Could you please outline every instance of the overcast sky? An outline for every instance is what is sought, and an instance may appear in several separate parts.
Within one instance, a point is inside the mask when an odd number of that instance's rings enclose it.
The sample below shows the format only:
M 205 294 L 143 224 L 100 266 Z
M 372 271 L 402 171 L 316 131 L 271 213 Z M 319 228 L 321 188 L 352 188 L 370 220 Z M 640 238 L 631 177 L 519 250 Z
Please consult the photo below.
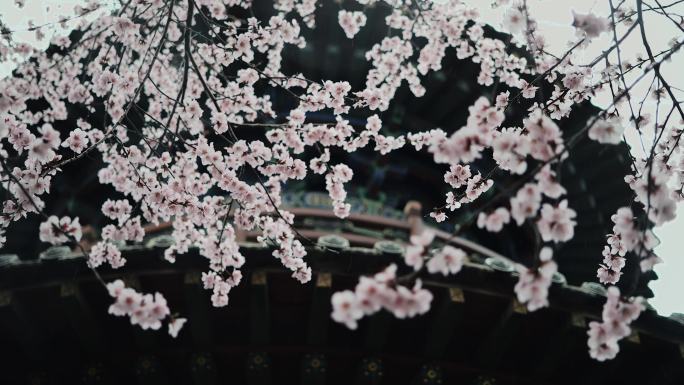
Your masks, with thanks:
M 660 278 L 650 285 L 656 296 L 649 301 L 661 314 L 668 315 L 673 312 L 684 312 L 684 301 L 681 296 L 684 290 L 684 258 L 680 251 L 684 246 L 680 239 L 684 234 L 684 210 L 680 204 L 677 219 L 657 229 L 656 233 L 661 240 L 661 245 L 656 248 L 656 252 L 665 262 L 655 268 Z M 65 33 L 56 23 L 61 15 L 72 16 L 74 5 L 85 3 L 81 0 L 27 0 L 24 8 L 20 9 L 15 6 L 13 0 L 0 0 L 0 14 L 7 27 L 15 31 L 15 39 L 28 42 L 42 48 L 46 47 L 52 33 Z M 538 21 L 540 29 L 546 38 L 551 51 L 562 54 L 570 42 L 576 41 L 571 23 L 573 18 L 572 11 L 579 13 L 586 13 L 590 12 L 605 16 L 609 12 L 607 0 L 574 0 L 570 1 L 550 0 L 529 0 L 530 14 Z M 648 15 L 645 19 L 649 36 L 654 52 L 658 52 L 665 48 L 669 40 L 682 37 L 681 33 L 659 16 Z M 684 88 L 684 53 L 679 53 L 661 69 L 674 87 Z M 492 10 L 482 4 L 489 4 L 490 0 L 466 0 L 480 10 L 485 21 L 497 27 L 501 24 L 501 12 Z M 635 55 L 644 52 L 638 33 L 634 33 L 623 47 L 623 59 L 634 61 Z M 42 42 L 36 42 L 35 33 L 26 31 L 30 19 L 37 25 L 52 23 L 45 31 L 48 37 Z M 587 51 L 586 58 L 587 63 L 606 46 L 609 36 L 605 33 L 601 39 L 597 39 Z M 626 132 L 627 139 L 636 155 L 642 156 L 634 130 Z M 610 96 L 604 93 L 592 101 L 601 107 L 610 104 Z M 0 76 L 6 76 L 10 73 L 12 66 L 7 64 L 0 64 Z M 680 14 L 684 14 L 684 2 L 670 9 Z M 100 0 L 106 8 L 115 5 L 117 0 Z M 601 250 L 596 251 L 597 265 L 601 259 Z M 662 4 L 671 3 L 673 0 L 667 0 Z

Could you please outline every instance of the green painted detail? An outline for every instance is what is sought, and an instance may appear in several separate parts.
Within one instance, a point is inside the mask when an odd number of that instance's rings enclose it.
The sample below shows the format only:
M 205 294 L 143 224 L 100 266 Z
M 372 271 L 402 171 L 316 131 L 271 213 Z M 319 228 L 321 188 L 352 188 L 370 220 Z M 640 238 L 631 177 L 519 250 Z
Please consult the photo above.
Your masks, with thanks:
M 320 246 L 332 248 L 347 248 L 350 246 L 350 242 L 346 239 L 338 235 L 334 234 L 327 234 L 329 235 L 324 235 L 318 238 L 317 243 Z
M 558 272 L 555 272 L 552 277 L 552 281 L 555 283 L 562 285 L 564 285 L 568 282 L 567 281 L 564 275 Z
M 515 270 L 513 264 L 505 259 L 499 258 L 490 257 L 485 260 L 485 265 L 486 265 L 495 270 L 506 272 L 512 272 Z
M 17 264 L 21 262 L 17 254 L 3 254 L 1 255 L 0 256 L 0 267 Z
M 383 231 L 373 230 L 367 228 L 356 226 L 353 222 L 345 221 L 343 225 L 344 229 L 354 233 L 363 235 L 375 238 L 383 238 Z
M 282 194 L 283 207 L 291 207 L 312 208 L 332 210 L 332 202 L 330 198 L 326 193 L 314 192 L 297 191 L 295 192 L 287 192 Z M 362 214 L 397 219 L 405 219 L 403 212 L 394 208 L 386 206 L 385 202 L 358 197 L 350 197 L 346 200 L 351 206 L 351 213 L 358 214 Z
M 69 257 L 71 253 L 71 249 L 67 246 L 54 246 L 49 248 L 40 254 L 40 258 L 45 260 L 58 259 L 64 259 Z
M 146 246 L 152 248 L 156 247 L 159 248 L 167 248 L 173 245 L 174 244 L 174 240 L 172 236 L 168 234 L 164 234 L 152 238 L 147 242 Z
M 599 296 L 605 296 L 607 292 L 606 288 L 602 285 L 596 282 L 583 282 L 580 288 L 585 292 L 591 294 Z
M 393 254 L 403 254 L 405 248 L 400 244 L 396 242 L 390 241 L 379 241 L 374 244 L 374 249 L 384 253 Z

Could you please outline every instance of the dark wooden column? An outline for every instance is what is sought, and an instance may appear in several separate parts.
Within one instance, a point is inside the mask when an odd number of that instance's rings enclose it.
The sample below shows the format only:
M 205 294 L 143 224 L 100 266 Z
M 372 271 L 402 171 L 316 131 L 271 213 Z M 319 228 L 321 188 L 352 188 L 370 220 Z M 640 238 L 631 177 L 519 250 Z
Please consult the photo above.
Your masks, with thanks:
M 246 363 L 246 374 L 248 385 L 269 385 L 271 382 L 271 368 L 269 355 L 264 351 L 270 342 L 270 316 L 267 277 L 267 273 L 263 271 L 254 271 L 251 276 L 250 299 L 249 308 L 250 316 L 249 320 L 251 353 L 248 355 Z

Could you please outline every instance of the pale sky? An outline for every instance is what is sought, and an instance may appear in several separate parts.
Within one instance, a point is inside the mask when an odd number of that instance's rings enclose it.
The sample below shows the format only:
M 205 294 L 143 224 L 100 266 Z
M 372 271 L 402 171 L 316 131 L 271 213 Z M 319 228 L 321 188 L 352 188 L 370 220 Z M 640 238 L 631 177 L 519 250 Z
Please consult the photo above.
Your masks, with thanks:
M 650 302 L 660 314 L 667 315 L 673 312 L 684 312 L 684 301 L 680 296 L 684 290 L 684 258 L 679 251 L 684 246 L 678 238 L 684 234 L 684 208 L 680 204 L 677 219 L 657 229 L 656 233 L 662 242 L 656 249 L 656 253 L 666 262 L 655 267 L 660 279 L 650 284 L 656 295 Z M 0 0 L 0 11 L 1 19 L 10 30 L 17 31 L 14 36 L 17 41 L 23 41 L 34 45 L 38 48 L 45 48 L 53 34 L 66 32 L 56 24 L 61 15 L 72 16 L 74 5 L 84 4 L 84 0 L 27 0 L 24 9 L 16 8 L 13 0 Z M 609 10 L 607 0 L 529 0 L 530 14 L 538 21 L 540 29 L 545 37 L 552 52 L 562 54 L 568 46 L 568 42 L 575 42 L 574 30 L 571 25 L 573 19 L 572 12 L 583 13 L 591 12 L 607 17 Z M 663 21 L 663 17 L 649 14 L 645 17 L 649 39 L 654 52 L 660 52 L 672 38 L 682 39 L 682 33 L 669 23 Z M 672 61 L 662 66 L 662 72 L 674 87 L 684 88 L 684 52 L 675 55 Z M 478 7 L 484 20 L 496 27 L 500 27 L 502 18 L 501 11 L 494 11 L 489 6 L 491 0 L 466 0 L 464 1 Z M 634 60 L 636 54 L 644 53 L 638 31 L 635 31 L 622 47 L 623 60 Z M 610 36 L 604 34 L 587 49 L 586 63 L 599 54 L 602 47 L 607 46 Z M 47 28 L 43 28 L 47 38 L 41 42 L 36 42 L 35 33 L 26 31 L 30 19 L 35 25 L 52 24 Z M 636 133 L 632 130 L 626 132 L 627 141 L 631 144 L 635 155 L 642 156 Z M 610 95 L 604 94 L 594 98 L 593 102 L 601 107 L 610 104 Z M 0 77 L 6 76 L 11 72 L 12 65 L 0 63 Z M 684 14 L 684 2 L 670 9 L 680 14 Z M 111 7 L 119 2 L 115 0 L 100 0 L 101 4 Z M 601 259 L 601 250 L 596 250 L 597 265 Z M 667 0 L 662 4 L 671 3 L 671 0 Z M 628 0 L 627 3 L 636 3 L 632 0 Z

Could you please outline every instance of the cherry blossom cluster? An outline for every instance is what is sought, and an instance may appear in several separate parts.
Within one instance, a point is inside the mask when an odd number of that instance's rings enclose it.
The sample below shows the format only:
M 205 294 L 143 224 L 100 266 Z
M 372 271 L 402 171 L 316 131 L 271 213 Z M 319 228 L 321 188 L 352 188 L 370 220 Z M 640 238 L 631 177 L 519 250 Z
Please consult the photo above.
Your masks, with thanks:
M 574 19 L 572 25 L 577 29 L 577 33 L 590 39 L 595 38 L 610 28 L 610 23 L 608 19 L 591 14 L 580 14 L 573 12 Z
M 648 215 L 648 219 L 657 225 L 661 225 L 674 219 L 676 215 L 676 203 L 683 199 L 681 193 L 671 189 L 668 184 L 676 169 L 669 164 L 669 160 L 666 154 L 656 156 L 651 160 L 637 160 L 634 165 L 635 169 L 635 174 L 626 176 L 625 180 L 636 194 L 635 201 L 641 203 L 645 208 Z
M 604 248 L 603 253 L 604 258 L 597 271 L 597 275 L 601 283 L 613 285 L 618 282 L 622 274 L 621 270 L 625 266 L 626 262 L 625 255 L 629 252 L 637 251 L 638 254 L 644 254 L 644 257 L 640 255 L 640 267 L 644 272 L 652 269 L 654 265 L 661 262 L 660 258 L 655 255 L 652 251 L 658 243 L 658 240 L 650 229 L 639 229 L 634 220 L 634 215 L 632 211 L 629 207 L 621 207 L 617 211 L 611 218 L 614 224 L 613 229 L 613 234 L 608 235 L 607 240 L 607 244 Z
M 500 207 L 488 214 L 482 211 L 478 216 L 477 223 L 477 228 L 484 228 L 490 232 L 498 232 L 502 230 L 504 225 L 510 223 L 511 216 L 508 209 Z
M 448 245 L 446 245 L 435 252 L 434 252 L 426 264 L 427 271 L 432 274 L 440 273 L 445 276 L 458 273 L 462 268 L 467 259 L 466 253 L 461 249 Z
M 429 251 L 427 247 L 432 243 L 435 236 L 434 232 L 430 230 L 425 230 L 418 234 L 412 235 L 410 238 L 410 245 L 407 246 L 404 255 L 404 263 L 408 266 L 412 267 L 416 272 L 423 267 L 426 256 Z
M 413 317 L 428 312 L 433 296 L 429 291 L 422 288 L 422 283 L 420 279 L 416 279 L 412 290 L 399 284 L 396 274 L 397 266 L 393 264 L 373 277 L 361 277 L 354 291 L 347 290 L 335 293 L 332 298 L 333 313 L 332 318 L 336 321 L 344 324 L 351 329 L 356 329 L 358 320 L 366 316 L 371 315 L 382 309 L 389 311 L 399 318 Z M 433 230 L 426 229 L 420 233 L 411 236 L 410 243 L 404 254 L 404 262 L 418 273 L 424 266 L 431 275 L 439 273 L 445 276 L 458 273 L 467 259 L 466 253 L 462 250 L 449 245 L 445 245 L 437 250 L 430 251 L 426 248 L 433 243 L 435 235 Z
M 589 323 L 588 340 L 589 353 L 591 357 L 599 361 L 609 360 L 615 358 L 619 351 L 619 347 L 618 342 L 631 334 L 630 324 L 639 317 L 640 313 L 644 310 L 643 299 L 637 298 L 630 300 L 623 300 L 620 296 L 620 290 L 614 286 L 610 286 L 607 291 L 607 300 L 603 309 L 601 322 L 593 321 Z
M 41 223 L 39 230 L 39 239 L 43 242 L 51 243 L 53 245 L 60 245 L 71 241 L 78 242 L 81 240 L 82 234 L 82 229 L 78 218 L 63 217 L 59 218 L 56 216 L 49 216 L 46 221 Z
M 116 269 L 125 265 L 126 261 L 118 247 L 114 244 L 106 241 L 100 241 L 92 247 L 88 256 L 88 265 L 93 268 L 96 268 L 107 262 L 112 268 Z
M 114 302 L 109 308 L 109 313 L 118 316 L 128 316 L 132 325 L 138 325 L 143 329 L 149 329 L 158 330 L 162 325 L 162 321 L 168 318 L 171 318 L 168 325 L 170 335 L 175 338 L 187 319 L 171 317 L 167 302 L 163 295 L 159 293 L 151 294 L 142 294 L 131 288 L 125 286 L 123 280 L 116 280 L 106 285 L 110 296 L 114 298 Z
M 557 271 L 557 265 L 552 258 L 553 253 L 552 249 L 548 247 L 543 247 L 539 254 L 539 265 L 535 268 L 529 268 L 523 265 L 517 264 L 516 269 L 520 275 L 517 283 L 514 288 L 518 301 L 526 306 L 529 311 L 534 311 L 544 307 L 548 306 L 548 290 L 551 285 L 553 276 Z
M 124 245 L 127 241 L 136 242 L 140 242 L 144 239 L 145 232 L 142 226 L 141 218 L 139 216 L 131 217 L 132 206 L 126 199 L 114 201 L 110 200 L 105 201 L 102 207 L 102 212 L 106 217 L 116 220 L 116 224 L 109 224 L 103 227 L 101 233 L 102 240 L 95 244 L 90 251 L 88 262 L 91 267 L 98 267 L 104 263 L 108 263 L 111 267 L 116 269 L 125 265 L 126 259 L 122 257 L 119 245 Z
M 608 245 L 604 247 L 603 255 L 604 257 L 603 262 L 598 268 L 597 275 L 601 283 L 608 284 L 616 284 L 622 274 L 621 270 L 625 265 L 626 261 L 624 257 L 627 252 L 631 251 L 636 247 L 639 240 L 640 233 L 635 227 L 633 211 L 628 207 L 621 207 L 617 211 L 611 218 L 614 224 L 613 229 L 613 234 L 609 235 L 607 239 Z
M 347 166 L 343 164 L 338 164 L 340 165 L 333 166 L 330 172 L 326 174 L 325 181 L 326 179 L 326 187 L 333 201 L 333 208 L 335 215 L 342 219 L 349 215 L 351 207 L 349 203 L 345 203 L 345 200 L 347 193 L 344 189 L 343 184 L 351 180 L 354 172 Z
M 600 143 L 611 144 L 617 144 L 622 141 L 625 127 L 616 116 L 606 119 L 602 119 L 596 122 L 588 131 L 588 137 Z
M 340 25 L 343 29 L 347 38 L 353 38 L 360 30 L 366 23 L 367 18 L 365 14 L 361 12 L 352 12 L 341 10 L 338 14 L 338 20 Z
M 455 274 L 459 272 L 467 259 L 466 253 L 462 250 L 449 245 L 446 245 L 436 250 L 432 250 L 428 249 L 435 237 L 435 232 L 429 229 L 425 229 L 419 234 L 415 234 L 410 237 L 410 243 L 406 248 L 404 255 L 404 263 L 414 269 L 414 271 L 418 271 L 425 267 L 430 274 L 439 273 L 444 275 Z
M 542 203 L 544 196 L 553 199 L 558 199 L 565 193 L 565 189 L 555 180 L 555 174 L 547 164 L 535 175 L 536 183 L 527 183 L 517 191 L 516 195 L 510 199 L 510 210 L 505 207 L 500 207 L 489 213 L 481 212 L 477 220 L 477 226 L 491 232 L 498 232 L 502 230 L 504 225 L 509 223 L 513 218 L 517 225 L 521 225 L 529 218 L 537 218 L 535 223 L 543 241 L 548 242 L 565 242 L 573 238 L 576 212 L 567 206 L 567 200 L 562 200 L 558 204 Z
M 212 305 L 216 307 L 228 306 L 228 295 L 231 289 L 239 284 L 242 278 L 242 273 L 238 270 L 234 270 L 229 276 L 225 278 L 212 271 L 208 273 L 202 273 L 202 280 L 204 288 L 207 289 L 213 290 L 213 293 L 211 297 Z
M 540 217 L 537 222 L 537 227 L 541 235 L 543 241 L 547 242 L 552 241 L 557 243 L 569 241 L 574 235 L 574 227 L 576 223 L 573 219 L 576 217 L 576 212 L 568 207 L 567 200 L 563 200 L 556 206 L 546 203 L 542 207 L 540 213 Z
M 500 131 L 497 130 L 504 120 L 503 110 L 509 102 L 506 94 L 499 94 L 496 106 L 491 106 L 486 98 L 480 98 L 470 107 L 467 125 L 448 137 L 442 130 L 433 130 L 429 132 L 409 135 L 409 139 L 417 151 L 425 146 L 433 155 L 436 163 L 447 163 L 451 164 L 443 179 L 452 187 L 457 189 L 465 185 L 466 189 L 461 193 L 451 191 L 447 193 L 445 209 L 456 210 L 464 203 L 472 202 L 493 185 L 493 180 L 484 180 L 480 174 L 472 175 L 469 166 L 461 164 L 472 162 L 480 157 L 485 149 L 492 148 L 494 159 L 500 169 L 509 171 L 514 174 L 523 174 L 527 169 L 527 156 L 546 163 L 564 155 L 564 146 L 560 128 L 539 110 L 534 110 L 524 122 L 524 128 L 504 128 Z M 552 239 L 557 242 L 572 239 L 575 213 L 563 202 L 555 208 L 546 203 L 541 212 L 541 217 L 537 223 L 545 241 Z M 524 217 L 536 217 L 541 201 L 541 193 L 530 192 L 530 186 L 526 186 L 527 194 L 521 189 L 515 199 L 511 201 L 511 210 L 515 211 L 514 217 L 519 225 L 524 221 Z M 499 231 L 510 221 L 511 215 L 508 209 L 501 207 L 489 214 L 481 213 L 478 218 L 478 226 L 486 228 L 490 231 Z M 565 190 L 555 181 L 553 172 L 547 164 L 535 176 L 546 195 L 552 198 L 559 198 Z M 439 222 L 445 220 L 446 216 L 441 208 L 430 214 Z
M 397 318 L 409 318 L 426 313 L 429 309 L 433 296 L 431 292 L 423 288 L 420 278 L 416 280 L 414 285 L 411 289 L 397 283 L 396 278 L 397 265 L 393 264 L 381 272 L 376 274 L 372 277 L 361 277 L 354 291 L 348 290 L 334 293 L 331 300 L 333 309 L 332 318 L 337 322 L 344 324 L 351 329 L 357 329 L 358 321 L 365 316 L 371 315 L 382 309 L 389 311 Z

